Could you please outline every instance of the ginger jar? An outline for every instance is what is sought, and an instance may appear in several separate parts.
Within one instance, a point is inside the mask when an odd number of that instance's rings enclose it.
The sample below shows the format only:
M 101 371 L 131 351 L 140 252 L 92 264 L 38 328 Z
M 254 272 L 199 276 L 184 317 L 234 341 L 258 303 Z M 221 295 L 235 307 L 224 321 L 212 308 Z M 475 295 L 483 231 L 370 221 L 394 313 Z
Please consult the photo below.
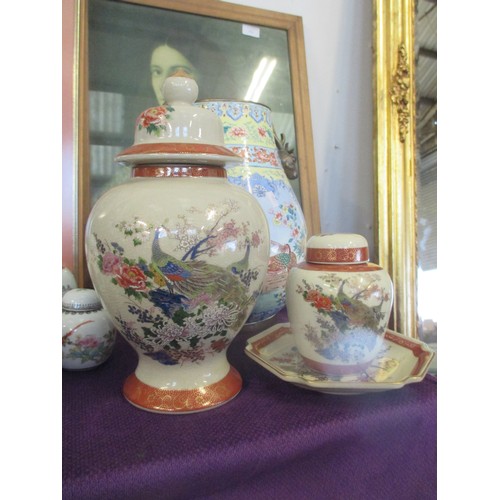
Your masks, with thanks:
M 72 271 L 68 268 L 64 266 L 62 268 L 62 297 L 67 292 L 72 289 L 77 288 L 77 283 L 74 275 Z
M 355 234 L 315 235 L 308 240 L 305 262 L 291 270 L 287 283 L 287 309 L 291 331 L 294 337 L 297 349 L 308 367 L 322 373 L 335 376 L 342 376 L 360 372 L 367 368 L 381 350 L 391 311 L 393 298 L 393 285 L 388 273 L 378 265 L 369 262 L 368 244 L 363 236 Z
M 93 289 L 75 288 L 66 292 L 62 301 L 62 368 L 69 370 L 86 370 L 94 368 L 105 362 L 110 356 L 115 345 L 116 333 L 112 322 L 108 314 L 103 308 L 97 293 Z
M 117 329 L 138 353 L 138 366 L 124 383 L 123 394 L 130 403 L 143 410 L 168 414 L 190 413 L 215 408 L 229 401 L 238 394 L 242 386 L 241 375 L 227 360 L 227 348 L 248 319 L 263 286 L 269 255 L 269 232 L 266 217 L 256 200 L 244 190 L 228 182 L 223 165 L 237 158 L 224 146 L 221 122 L 213 113 L 193 106 L 199 88 L 193 79 L 181 75 L 168 78 L 163 85 L 165 105 L 145 110 L 137 119 L 134 145 L 119 154 L 116 161 L 133 167 L 131 180 L 108 191 L 98 200 L 89 217 L 86 234 L 86 250 L 90 276 Z
M 240 161 L 226 166 L 229 182 L 242 187 L 254 196 L 265 212 L 269 226 L 271 242 L 270 255 L 265 283 L 248 323 L 259 323 L 276 315 L 285 305 L 285 292 L 287 276 L 291 268 L 304 260 L 307 237 L 307 231 L 304 214 L 284 169 L 277 145 L 273 125 L 271 109 L 263 104 L 247 101 L 219 100 L 201 100 L 199 105 L 211 110 L 221 119 L 224 127 L 224 140 L 227 147 L 240 157 Z

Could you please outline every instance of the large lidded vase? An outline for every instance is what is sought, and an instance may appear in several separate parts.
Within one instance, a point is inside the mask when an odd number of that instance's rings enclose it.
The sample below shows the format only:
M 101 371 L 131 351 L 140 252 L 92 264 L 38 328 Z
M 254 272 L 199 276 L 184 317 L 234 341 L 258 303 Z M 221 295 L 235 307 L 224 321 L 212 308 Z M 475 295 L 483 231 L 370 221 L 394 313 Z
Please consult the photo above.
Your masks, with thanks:
M 137 119 L 134 144 L 116 157 L 117 161 L 132 166 L 132 175 L 129 181 L 106 192 L 96 203 L 89 217 L 86 233 L 86 250 L 89 272 L 94 286 L 118 330 L 138 353 L 138 367 L 125 381 L 123 391 L 125 398 L 139 408 L 158 413 L 187 413 L 214 408 L 232 399 L 241 390 L 242 380 L 236 369 L 229 365 L 226 355 L 228 346 L 247 320 L 259 295 L 266 275 L 270 246 L 267 219 L 255 197 L 227 181 L 224 164 L 239 159 L 224 146 L 222 123 L 212 112 L 193 106 L 199 92 L 195 81 L 183 75 L 168 78 L 163 86 L 165 105 L 145 110 Z
M 225 146 L 240 156 L 240 162 L 227 165 L 228 180 L 233 184 L 244 188 L 256 198 L 264 211 L 268 220 L 271 240 L 271 250 L 266 279 L 263 290 L 247 323 L 258 323 L 274 316 L 285 306 L 286 281 L 290 269 L 304 260 L 307 238 L 306 222 L 301 207 L 283 167 L 275 139 L 271 110 L 265 105 L 248 101 L 215 100 L 200 100 L 200 105 L 216 113 L 223 122 Z
M 361 372 L 369 366 L 381 350 L 392 307 L 393 295 L 393 286 L 391 278 L 383 268 L 369 261 L 368 243 L 362 235 L 338 233 L 312 236 L 308 242 L 306 260 L 290 272 L 287 284 L 287 307 L 291 330 L 298 350 L 307 366 L 322 373 L 339 377 Z

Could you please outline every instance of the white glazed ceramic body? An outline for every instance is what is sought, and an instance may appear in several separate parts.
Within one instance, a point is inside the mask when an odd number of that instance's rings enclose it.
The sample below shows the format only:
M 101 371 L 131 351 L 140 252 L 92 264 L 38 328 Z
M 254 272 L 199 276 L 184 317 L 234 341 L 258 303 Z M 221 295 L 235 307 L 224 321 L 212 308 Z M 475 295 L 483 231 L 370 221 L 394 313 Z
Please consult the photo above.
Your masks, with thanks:
M 257 103 L 241 101 L 208 100 L 198 103 L 217 114 L 222 121 L 224 128 L 224 142 L 227 147 L 242 158 L 240 163 L 236 163 L 226 166 L 229 183 L 242 187 L 254 196 L 265 212 L 270 229 L 271 245 L 270 259 L 265 283 L 248 323 L 257 323 L 273 317 L 284 307 L 286 280 L 290 269 L 304 260 L 307 232 L 304 215 L 296 196 L 283 168 L 276 145 L 273 131 L 271 111 L 268 107 Z
M 63 306 L 62 315 L 62 368 L 70 370 L 86 370 L 94 368 L 105 362 L 110 356 L 115 345 L 116 333 L 114 326 L 109 316 L 103 308 L 94 290 L 75 288 L 65 294 L 64 303 L 75 303 L 77 307 L 90 300 L 96 305 L 90 310 L 80 310 L 76 308 L 70 309 Z
M 387 272 L 375 264 L 366 262 L 344 263 L 314 263 L 314 260 L 324 261 L 323 257 L 337 250 L 314 245 L 318 238 L 313 237 L 307 253 L 308 261 L 291 270 L 287 284 L 287 309 L 291 330 L 294 336 L 297 348 L 307 366 L 321 372 L 339 376 L 358 372 L 367 368 L 380 351 L 391 312 L 393 296 L 392 282 Z M 346 255 L 359 253 L 360 248 L 346 248 L 341 251 Z
M 241 387 L 241 379 L 227 361 L 226 350 L 251 313 L 264 281 L 269 255 L 269 234 L 265 216 L 254 198 L 242 189 L 232 185 L 224 177 L 138 177 L 105 193 L 92 209 L 87 226 L 86 250 L 90 276 L 116 327 L 138 353 L 139 358 L 132 386 L 125 384 L 125 395 L 130 402 L 149 411 L 184 413 L 214 407 L 234 397 Z
M 62 296 L 64 296 L 64 294 L 70 290 L 77 288 L 77 284 L 74 275 L 70 269 L 64 266 L 62 268 Z

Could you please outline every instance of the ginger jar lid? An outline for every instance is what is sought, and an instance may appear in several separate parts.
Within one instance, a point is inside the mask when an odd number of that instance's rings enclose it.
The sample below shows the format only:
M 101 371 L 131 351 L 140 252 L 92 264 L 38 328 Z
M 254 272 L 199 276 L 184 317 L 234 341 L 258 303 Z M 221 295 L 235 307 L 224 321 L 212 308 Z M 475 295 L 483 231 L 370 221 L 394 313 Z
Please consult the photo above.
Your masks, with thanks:
M 102 303 L 94 289 L 76 288 L 69 291 L 63 296 L 62 305 L 63 310 L 67 311 L 80 312 L 94 311 L 102 309 Z
M 198 96 L 198 84 L 181 70 L 165 80 L 162 89 L 163 96 L 165 101 L 163 105 L 149 108 L 142 112 L 137 119 L 135 125 L 134 144 L 117 155 L 114 160 L 123 164 L 130 165 L 152 163 L 182 163 L 220 165 L 224 165 L 229 162 L 238 162 L 242 159 L 224 146 L 223 126 L 219 117 L 213 111 L 193 105 Z
M 307 241 L 306 258 L 307 262 L 319 264 L 354 264 L 367 263 L 369 259 L 368 241 L 362 236 L 358 234 L 346 233 L 337 233 L 335 234 L 322 234 L 313 236 Z

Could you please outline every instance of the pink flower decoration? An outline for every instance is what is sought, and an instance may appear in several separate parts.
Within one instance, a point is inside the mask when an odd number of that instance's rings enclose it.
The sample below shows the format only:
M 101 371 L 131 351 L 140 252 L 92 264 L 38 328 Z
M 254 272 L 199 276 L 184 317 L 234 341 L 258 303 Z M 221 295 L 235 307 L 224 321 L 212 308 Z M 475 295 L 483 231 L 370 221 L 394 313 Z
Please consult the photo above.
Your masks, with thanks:
M 106 252 L 103 257 L 103 273 L 108 275 L 113 274 L 118 274 L 120 270 L 121 264 L 121 260 L 118 256 L 111 252 Z
M 91 336 L 88 336 L 79 341 L 79 345 L 85 347 L 93 348 L 98 346 L 99 342 L 95 337 Z
M 231 135 L 238 137 L 243 137 L 247 135 L 247 134 L 246 130 L 240 127 L 233 127 L 231 130 Z
M 257 233 L 259 232 L 253 232 L 252 235 L 252 239 L 251 243 L 253 247 L 258 247 L 261 242 L 261 239 L 259 234 Z

